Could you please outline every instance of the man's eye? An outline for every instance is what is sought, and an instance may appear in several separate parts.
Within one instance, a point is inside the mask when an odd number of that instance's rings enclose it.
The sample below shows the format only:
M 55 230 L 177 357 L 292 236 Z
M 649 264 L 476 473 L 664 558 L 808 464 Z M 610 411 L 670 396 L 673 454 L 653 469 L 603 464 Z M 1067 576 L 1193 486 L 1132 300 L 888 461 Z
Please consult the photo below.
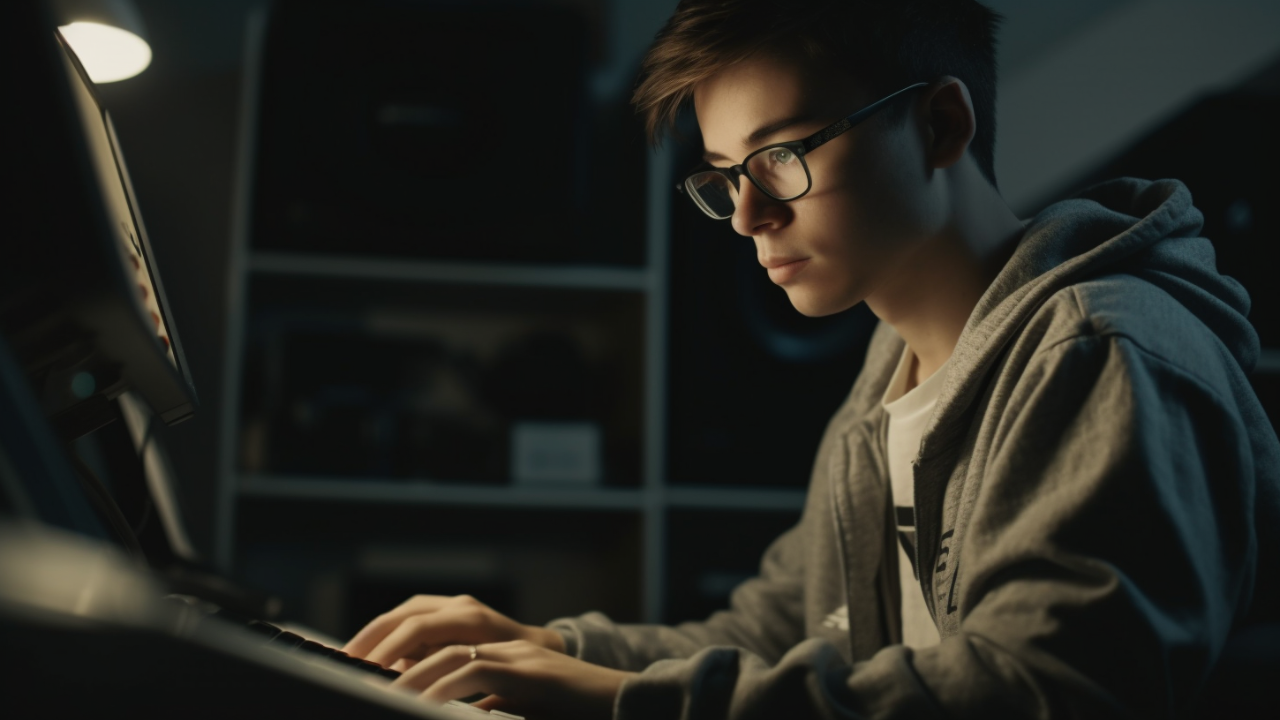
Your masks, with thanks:
M 794 155 L 790 150 L 784 149 L 777 149 L 771 153 L 773 162 L 777 164 L 788 164 L 794 159 Z

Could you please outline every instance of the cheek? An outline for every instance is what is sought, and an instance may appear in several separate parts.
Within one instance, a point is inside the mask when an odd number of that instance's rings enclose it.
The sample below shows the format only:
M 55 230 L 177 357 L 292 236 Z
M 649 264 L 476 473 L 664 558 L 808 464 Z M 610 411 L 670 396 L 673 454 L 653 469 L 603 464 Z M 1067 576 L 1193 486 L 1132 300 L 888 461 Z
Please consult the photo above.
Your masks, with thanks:
M 858 198 L 858 205 L 867 209 L 871 220 L 884 230 L 897 226 L 910 225 L 920 213 L 919 203 L 924 178 L 913 163 L 914 157 L 901 142 L 894 145 L 882 146 L 864 154 L 863 160 L 851 174 L 850 181 L 851 194 Z
M 810 249 L 817 255 L 831 260 L 850 262 L 856 260 L 859 265 L 873 264 L 896 244 L 901 231 L 894 222 L 901 212 L 892 204 L 901 200 L 892 193 L 859 193 L 855 184 L 849 183 L 839 192 L 826 193 L 812 199 L 810 206 L 796 216 L 801 236 L 809 238 Z
M 812 207 L 806 220 L 812 220 L 815 230 L 826 228 L 859 246 L 879 244 L 908 232 L 913 219 L 919 215 L 920 179 L 907 159 L 910 155 L 895 145 L 882 145 L 875 147 L 865 147 L 818 171 L 824 179 L 820 184 L 815 178 L 814 192 L 802 200 L 809 200 Z M 826 236 L 826 232 L 818 232 L 816 236 Z

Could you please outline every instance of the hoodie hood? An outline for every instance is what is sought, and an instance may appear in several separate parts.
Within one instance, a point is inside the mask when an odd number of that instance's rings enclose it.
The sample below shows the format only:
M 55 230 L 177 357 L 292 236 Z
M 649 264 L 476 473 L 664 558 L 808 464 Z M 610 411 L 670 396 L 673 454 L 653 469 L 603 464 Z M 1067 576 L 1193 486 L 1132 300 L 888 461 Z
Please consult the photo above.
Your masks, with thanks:
M 1247 319 L 1250 298 L 1238 282 L 1217 272 L 1213 245 L 1200 235 L 1204 216 L 1193 206 L 1190 192 L 1181 181 L 1122 178 L 1095 185 L 1075 197 L 1049 206 L 1027 223 L 1025 233 L 1014 254 L 974 308 L 952 356 L 947 386 L 939 398 L 939 407 L 954 411 L 969 404 L 981 386 L 985 370 L 992 366 L 1019 329 L 1050 296 L 1069 285 L 1110 274 L 1127 273 L 1154 284 L 1176 299 L 1217 335 L 1245 372 L 1251 371 L 1259 355 L 1258 335 Z

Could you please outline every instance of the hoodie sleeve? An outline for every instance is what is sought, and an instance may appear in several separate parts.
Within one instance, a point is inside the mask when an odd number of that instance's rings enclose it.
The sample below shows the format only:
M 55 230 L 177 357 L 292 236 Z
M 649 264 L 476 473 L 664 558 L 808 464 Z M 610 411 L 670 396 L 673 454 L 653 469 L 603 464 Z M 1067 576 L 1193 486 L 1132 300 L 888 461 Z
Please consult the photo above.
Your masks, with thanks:
M 592 663 L 625 670 L 639 671 L 659 660 L 688 657 L 710 645 L 734 645 L 774 662 L 803 638 L 803 614 L 802 579 L 806 526 L 803 522 L 777 538 L 763 555 L 759 574 L 734 590 L 728 610 L 717 612 L 704 622 L 690 622 L 676 626 L 616 624 L 603 614 L 595 613 L 553 621 L 549 626 L 561 632 L 569 654 Z
M 978 479 L 982 484 L 959 557 L 958 630 L 936 646 L 915 651 L 895 644 L 852 666 L 820 639 L 804 641 L 775 662 L 740 648 L 708 647 L 689 659 L 658 662 L 623 686 L 614 709 L 617 718 L 860 718 L 995 717 L 1008 718 L 1177 716 L 1191 707 L 1233 623 L 1250 599 L 1257 548 L 1251 509 L 1256 472 L 1244 427 L 1229 394 L 1119 336 L 1078 336 L 1041 350 L 1024 369 L 997 423 L 997 442 Z

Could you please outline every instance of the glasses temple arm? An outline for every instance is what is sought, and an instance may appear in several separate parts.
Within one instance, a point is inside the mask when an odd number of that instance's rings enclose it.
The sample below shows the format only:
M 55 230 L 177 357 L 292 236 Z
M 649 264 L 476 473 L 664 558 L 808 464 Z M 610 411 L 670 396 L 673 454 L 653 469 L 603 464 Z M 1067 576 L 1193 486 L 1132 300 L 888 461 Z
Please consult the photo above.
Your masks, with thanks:
M 892 100 L 909 91 L 918 88 L 928 86 L 926 82 L 920 82 L 908 86 L 885 97 L 861 109 L 805 140 L 804 145 L 805 153 L 810 152 L 853 127 L 883 107 Z

